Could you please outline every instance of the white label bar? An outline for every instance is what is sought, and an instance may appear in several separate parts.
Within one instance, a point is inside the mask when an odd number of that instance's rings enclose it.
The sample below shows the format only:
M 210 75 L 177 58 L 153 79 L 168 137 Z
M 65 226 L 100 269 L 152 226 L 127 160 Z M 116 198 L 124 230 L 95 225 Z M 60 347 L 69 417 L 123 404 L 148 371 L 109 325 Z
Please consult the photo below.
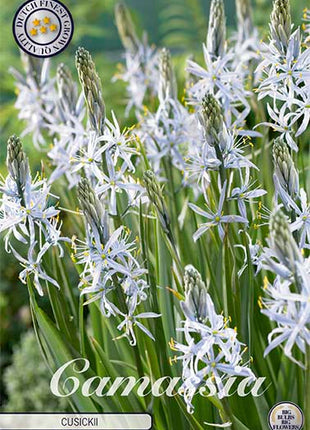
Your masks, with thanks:
M 42 413 L 26 413 L 6 414 L 0 413 L 0 430 L 64 430 L 68 429 L 73 430 L 92 430 L 96 429 L 105 430 L 151 430 L 152 426 L 152 419 L 150 415 L 146 414 L 102 414 L 58 413 L 54 414 Z

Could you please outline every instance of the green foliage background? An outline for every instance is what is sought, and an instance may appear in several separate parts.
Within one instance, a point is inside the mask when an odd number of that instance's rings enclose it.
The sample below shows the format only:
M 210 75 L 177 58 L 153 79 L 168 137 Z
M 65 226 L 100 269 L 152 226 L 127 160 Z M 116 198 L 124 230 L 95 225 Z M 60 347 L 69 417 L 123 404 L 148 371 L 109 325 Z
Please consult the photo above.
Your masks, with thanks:
M 85 46 L 92 53 L 104 84 L 104 95 L 108 113 L 113 108 L 119 119 L 123 120 L 125 87 L 121 82 L 111 84 L 111 79 L 121 58 L 122 49 L 114 23 L 113 10 L 116 2 L 112 0 L 63 0 L 71 11 L 75 22 L 75 32 L 72 42 L 65 52 L 52 59 L 52 69 L 55 70 L 58 62 L 66 62 L 74 72 L 74 52 L 79 45 Z M 159 46 L 168 46 L 173 52 L 178 79 L 183 82 L 185 60 L 190 53 L 200 56 L 201 46 L 206 34 L 209 4 L 210 0 L 128 0 L 127 4 L 132 12 L 134 20 L 141 32 L 143 28 L 149 33 L 149 40 Z M 18 280 L 18 266 L 12 256 L 4 253 L 1 246 L 0 261 L 0 311 L 1 315 L 0 332 L 1 357 L 0 362 L 1 371 L 12 362 L 12 352 L 21 335 L 30 325 L 30 319 L 26 289 Z M 0 12 L 1 51 L 0 56 L 1 105 L 0 116 L 1 137 L 0 142 L 0 172 L 5 173 L 6 142 L 9 135 L 22 133 L 24 124 L 19 121 L 14 106 L 15 96 L 14 81 L 8 71 L 10 65 L 20 70 L 21 66 L 18 49 L 13 38 L 11 27 L 15 11 L 22 2 L 17 0 L 6 2 L 2 1 Z M 267 37 L 268 21 L 272 5 L 271 0 L 255 0 L 255 22 L 261 31 L 262 37 Z M 40 167 L 40 154 L 32 148 L 31 138 L 27 136 L 24 140 L 25 148 L 31 159 L 33 170 Z M 235 25 L 235 8 L 233 0 L 225 0 L 229 31 L 232 32 Z M 298 0 L 291 0 L 293 21 L 300 22 L 305 2 Z M 14 387 L 19 374 L 15 370 L 6 373 L 5 381 L 9 387 Z M 18 361 L 21 354 L 27 355 L 31 341 L 28 337 L 23 342 L 22 350 L 16 353 L 14 363 Z M 2 402 L 6 399 L 8 390 L 0 383 Z M 26 410 L 33 407 L 25 403 L 21 406 Z

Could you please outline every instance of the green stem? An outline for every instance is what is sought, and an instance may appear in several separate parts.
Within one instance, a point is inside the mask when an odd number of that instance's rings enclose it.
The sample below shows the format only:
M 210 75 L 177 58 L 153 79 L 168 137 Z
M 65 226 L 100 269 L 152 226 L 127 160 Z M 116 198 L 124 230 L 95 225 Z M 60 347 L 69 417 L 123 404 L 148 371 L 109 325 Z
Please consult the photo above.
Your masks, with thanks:
M 226 170 L 224 166 L 224 162 L 223 157 L 221 150 L 219 146 L 215 146 L 216 154 L 217 158 L 219 159 L 221 163 L 220 170 L 220 175 L 222 183 L 222 186 L 227 179 Z

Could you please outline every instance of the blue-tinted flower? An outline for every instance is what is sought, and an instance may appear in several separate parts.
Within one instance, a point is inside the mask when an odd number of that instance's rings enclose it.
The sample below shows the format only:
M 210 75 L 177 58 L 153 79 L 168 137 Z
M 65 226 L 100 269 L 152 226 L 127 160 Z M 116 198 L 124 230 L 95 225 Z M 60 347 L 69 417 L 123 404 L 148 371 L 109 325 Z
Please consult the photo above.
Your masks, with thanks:
M 270 223 L 270 238 L 268 243 L 270 247 L 265 249 L 262 255 L 264 268 L 276 274 L 276 277 L 272 285 L 266 277 L 265 284 L 265 289 L 268 297 L 262 300 L 262 312 L 266 315 L 273 321 L 277 323 L 277 327 L 271 331 L 268 337 L 269 344 L 265 351 L 265 355 L 278 346 L 283 346 L 284 353 L 293 361 L 303 366 L 302 361 L 296 360 L 294 350 L 296 346 L 304 355 L 306 351 L 306 344 L 310 345 L 310 304 L 309 300 L 310 274 L 310 258 L 304 258 L 296 243 L 291 231 L 292 227 L 288 223 L 287 217 L 279 210 L 272 215 Z
M 194 233 L 193 237 L 195 241 L 202 235 L 212 227 L 217 226 L 221 240 L 223 241 L 225 234 L 225 232 L 222 224 L 231 223 L 241 223 L 248 224 L 248 220 L 242 216 L 234 215 L 223 215 L 223 207 L 226 196 L 227 181 L 226 180 L 221 191 L 219 203 L 218 208 L 216 212 L 208 211 L 203 210 L 196 205 L 190 203 L 189 206 L 192 210 L 203 217 L 207 218 L 209 221 L 201 224 L 197 231 Z
M 254 189 L 250 189 L 253 187 L 254 183 L 250 183 L 250 172 L 248 168 L 245 177 L 241 186 L 237 187 L 232 190 L 230 195 L 230 199 L 237 200 L 238 207 L 240 214 L 243 218 L 247 219 L 246 202 L 248 202 L 255 198 L 265 195 L 267 191 L 258 188 Z
M 290 202 L 290 206 L 295 212 L 296 216 L 296 220 L 292 223 L 290 227 L 292 232 L 298 231 L 300 233 L 300 237 L 299 248 L 310 248 L 310 203 L 308 203 L 307 196 L 306 192 L 302 188 L 300 191 L 300 205 L 301 207 L 292 200 Z
M 44 113 L 50 114 L 55 111 L 57 96 L 54 86 L 54 80 L 49 77 L 50 62 L 49 59 L 40 59 L 29 56 L 26 54 L 22 54 L 26 74 L 24 76 L 15 69 L 10 68 L 10 72 L 15 78 L 18 91 L 18 95 L 15 106 L 19 111 L 19 119 L 26 121 L 26 127 L 21 136 L 31 133 L 34 143 L 37 147 L 45 144 L 45 139 L 43 135 L 43 131 L 48 129 L 49 124 Z
M 136 257 L 137 253 L 137 247 L 135 242 L 130 240 L 130 232 L 123 225 L 110 234 L 108 220 L 102 203 L 91 187 L 88 179 L 83 179 L 78 185 L 78 196 L 86 221 L 86 241 L 73 241 L 73 258 L 78 264 L 83 266 L 79 286 L 82 295 L 90 295 L 85 305 L 95 301 L 100 301 L 100 310 L 105 317 L 116 316 L 116 315 L 124 317 L 123 321 L 116 328 L 126 331 L 120 337 L 126 336 L 132 345 L 136 344 L 136 340 L 133 327 L 137 326 L 153 339 L 151 333 L 136 319 L 156 317 L 160 315 L 152 313 L 136 313 L 137 308 L 141 302 L 148 299 L 147 291 L 148 285 L 143 278 L 147 271 L 141 267 Z
M 19 275 L 19 279 L 25 284 L 27 284 L 28 277 L 33 276 L 32 282 L 40 295 L 43 296 L 43 289 L 41 283 L 43 281 L 50 283 L 59 289 L 60 287 L 57 281 L 51 277 L 47 275 L 47 274 L 42 267 L 41 262 L 42 262 L 42 258 L 48 247 L 44 247 L 36 254 L 35 248 L 37 244 L 36 240 L 30 244 L 28 250 L 27 257 L 25 258 L 20 255 L 12 246 L 11 248 L 12 252 L 15 257 L 21 264 L 24 268 Z
M 194 408 L 192 400 L 197 390 L 204 385 L 209 377 L 213 377 L 218 389 L 218 398 L 224 397 L 222 380 L 228 376 L 243 376 L 254 380 L 255 376 L 246 363 L 242 363 L 242 356 L 245 350 L 237 338 L 237 330 L 229 328 L 227 318 L 216 313 L 215 306 L 202 281 L 200 275 L 193 266 L 186 266 L 185 271 L 185 299 L 181 306 L 186 318 L 183 323 L 183 327 L 178 329 L 184 336 L 185 343 L 178 342 L 171 340 L 170 344 L 171 350 L 182 353 L 175 359 L 182 362 L 183 396 L 186 403 L 188 412 L 192 413 Z

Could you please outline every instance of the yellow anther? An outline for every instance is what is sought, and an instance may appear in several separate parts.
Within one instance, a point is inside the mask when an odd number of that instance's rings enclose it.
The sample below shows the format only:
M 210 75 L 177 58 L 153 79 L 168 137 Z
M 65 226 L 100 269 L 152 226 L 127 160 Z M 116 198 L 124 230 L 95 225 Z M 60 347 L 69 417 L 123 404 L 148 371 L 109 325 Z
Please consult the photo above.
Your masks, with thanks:
M 175 343 L 173 338 L 172 337 L 168 343 L 171 350 L 176 351 L 178 350 L 175 348 Z
M 169 357 L 169 363 L 171 366 L 175 363 L 177 362 L 177 356 L 172 357 L 174 358 Z

